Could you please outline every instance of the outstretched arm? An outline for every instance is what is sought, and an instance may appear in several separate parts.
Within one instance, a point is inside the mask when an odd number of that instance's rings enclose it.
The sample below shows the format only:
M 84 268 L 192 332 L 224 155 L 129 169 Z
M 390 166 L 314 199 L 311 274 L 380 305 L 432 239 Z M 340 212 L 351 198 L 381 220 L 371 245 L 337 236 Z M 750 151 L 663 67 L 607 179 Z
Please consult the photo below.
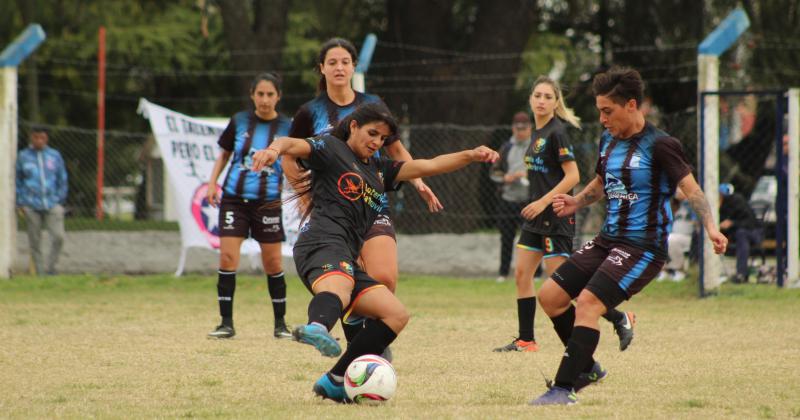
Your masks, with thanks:
M 690 205 L 706 230 L 709 237 L 713 244 L 715 253 L 720 254 L 725 252 L 727 245 L 727 239 L 724 235 L 720 233 L 713 219 L 710 207 L 703 192 L 699 187 L 691 172 L 678 182 L 678 188 L 685 194 Z
M 443 207 L 438 198 L 428 186 L 420 178 L 416 178 L 409 181 L 415 188 L 421 197 L 427 204 L 429 211 L 433 212 L 437 212 L 443 209 Z M 412 156 L 410 154 L 400 141 L 396 141 L 385 147 L 385 148 L 390 157 L 394 160 L 401 160 L 407 162 L 413 160 Z
M 553 209 L 557 216 L 564 217 L 574 214 L 578 209 L 592 204 L 600 199 L 603 195 L 603 183 L 601 177 L 598 175 L 575 197 L 565 194 L 556 194 L 553 198 Z
M 254 153 L 252 159 L 253 163 L 252 170 L 259 171 L 265 167 L 271 165 L 277 160 L 278 156 L 283 155 L 292 156 L 298 158 L 308 158 L 311 153 L 311 147 L 306 140 L 297 138 L 285 137 L 281 137 L 273 141 L 267 149 L 260 150 Z
M 428 176 L 432 176 L 455 171 L 473 162 L 495 162 L 499 156 L 494 150 L 484 146 L 479 146 L 477 148 L 449 154 L 440 155 L 432 159 L 422 159 L 405 162 L 400 169 L 396 178 L 397 181 L 403 181 Z

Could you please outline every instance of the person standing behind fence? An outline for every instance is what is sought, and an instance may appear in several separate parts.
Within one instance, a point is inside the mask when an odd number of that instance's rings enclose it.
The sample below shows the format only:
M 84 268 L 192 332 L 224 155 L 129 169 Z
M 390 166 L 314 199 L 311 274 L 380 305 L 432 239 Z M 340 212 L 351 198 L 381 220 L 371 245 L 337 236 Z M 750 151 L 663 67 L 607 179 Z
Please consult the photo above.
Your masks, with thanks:
M 534 325 L 536 302 L 536 294 L 533 277 L 537 267 L 544 259 L 545 271 L 548 277 L 570 256 L 575 229 L 574 217 L 560 218 L 554 214 L 551 203 L 556 194 L 570 193 L 580 178 L 569 135 L 564 122 L 580 129 L 580 121 L 566 105 L 558 82 L 543 76 L 536 79 L 529 101 L 534 116 L 535 126 L 531 143 L 524 158 L 527 169 L 527 178 L 530 184 L 529 198 L 534 200 L 522 209 L 521 214 L 525 219 L 517 248 L 515 275 L 517 290 L 517 305 L 519 336 L 506 345 L 495 349 L 496 352 L 520 351 L 526 352 L 537 351 L 539 347 L 535 340 Z M 625 350 L 633 337 L 634 315 L 613 310 L 606 314 L 608 320 L 613 322 L 620 339 L 620 349 Z
M 289 136 L 296 138 L 308 138 L 330 133 L 338 122 L 350 115 L 359 105 L 369 103 L 384 103 L 377 96 L 357 92 L 351 87 L 351 82 L 357 60 L 357 51 L 350 41 L 340 38 L 332 38 L 321 46 L 317 59 L 317 70 L 321 75 L 318 87 L 319 93 L 317 97 L 301 106 L 294 117 Z M 394 292 L 396 287 L 398 276 L 397 246 L 394 226 L 389 213 L 388 198 L 384 195 L 384 202 L 379 216 L 372 227 L 367 233 L 360 254 L 359 262 L 368 274 Z M 308 187 L 297 185 L 309 180 L 299 170 L 295 159 L 291 156 L 285 156 L 282 163 L 288 180 L 299 192 Z M 421 179 L 414 179 L 409 181 L 427 204 L 430 211 L 437 212 L 443 208 L 437 197 Z M 396 136 L 389 139 L 383 144 L 383 148 L 392 159 L 408 161 L 413 159 Z M 362 326 L 362 321 L 354 319 L 342 324 L 348 340 L 354 336 Z M 303 197 L 300 201 L 303 208 Z
M 284 320 L 286 309 L 286 286 L 282 264 L 281 242 L 285 239 L 280 205 L 272 206 L 268 203 L 280 203 L 283 174 L 280 162 L 257 171 L 251 170 L 253 153 L 269 146 L 274 138 L 288 134 L 291 120 L 277 112 L 276 108 L 281 96 L 281 79 L 273 73 L 261 73 L 251 82 L 250 96 L 255 109 L 242 111 L 233 116 L 217 142 L 222 150 L 214 165 L 208 185 L 207 198 L 212 207 L 219 205 L 220 257 L 217 288 L 221 323 L 208 336 L 212 338 L 232 338 L 235 334 L 233 319 L 233 301 L 236 285 L 236 271 L 239 265 L 241 245 L 248 236 L 259 242 L 263 267 L 267 275 L 268 291 L 272 301 L 274 320 L 274 337 L 282 339 L 291 339 L 291 334 Z M 217 189 L 217 179 L 230 159 L 231 164 L 224 181 L 220 201 Z
M 501 238 L 500 263 L 497 281 L 502 283 L 509 274 L 514 238 L 522 222 L 521 211 L 529 201 L 529 186 L 524 158 L 531 141 L 531 120 L 525 112 L 519 112 L 512 118 L 512 136 L 499 150 L 500 157 L 491 170 L 491 180 L 500 185 L 501 193 L 497 208 L 497 223 Z
M 16 206 L 23 212 L 26 222 L 29 244 L 37 275 L 54 275 L 64 239 L 64 207 L 68 191 L 68 177 L 64 161 L 59 151 L 48 146 L 49 139 L 47 130 L 41 127 L 32 127 L 29 147 L 20 151 L 16 163 Z M 42 228 L 47 229 L 50 240 L 50 251 L 46 261 L 43 254 L 41 242 Z

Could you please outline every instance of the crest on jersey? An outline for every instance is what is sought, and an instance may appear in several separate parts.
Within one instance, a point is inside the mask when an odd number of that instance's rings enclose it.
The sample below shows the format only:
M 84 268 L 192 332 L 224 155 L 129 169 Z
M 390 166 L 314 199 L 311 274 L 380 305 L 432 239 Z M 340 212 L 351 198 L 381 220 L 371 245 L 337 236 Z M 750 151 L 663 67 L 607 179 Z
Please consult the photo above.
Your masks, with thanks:
M 343 174 L 342 174 L 338 180 L 338 190 L 341 195 L 351 201 L 355 201 L 361 198 L 364 193 L 364 183 L 363 179 L 359 174 L 352 172 L 348 172 Z
M 532 144 L 532 148 L 534 153 L 540 153 L 545 148 L 547 140 L 544 138 L 538 138 Z

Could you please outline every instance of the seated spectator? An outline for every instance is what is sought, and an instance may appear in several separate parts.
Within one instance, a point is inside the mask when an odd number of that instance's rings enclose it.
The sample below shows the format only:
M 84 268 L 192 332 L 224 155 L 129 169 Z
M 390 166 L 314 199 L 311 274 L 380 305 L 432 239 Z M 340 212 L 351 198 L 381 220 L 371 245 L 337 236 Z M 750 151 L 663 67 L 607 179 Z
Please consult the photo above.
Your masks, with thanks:
M 694 218 L 685 197 L 679 189 L 672 200 L 675 208 L 672 229 L 668 237 L 668 250 L 669 260 L 660 274 L 657 280 L 662 281 L 668 279 L 678 282 L 683 280 L 686 276 L 684 271 L 685 263 L 685 254 L 690 251 L 695 227 L 695 223 Z
M 738 283 L 746 283 L 748 279 L 748 262 L 751 246 L 756 245 L 762 240 L 762 232 L 754 213 L 743 196 L 734 192 L 734 186 L 725 182 L 719 185 L 720 199 L 720 231 L 728 237 L 730 242 L 735 242 L 736 258 L 736 275 L 731 282 Z

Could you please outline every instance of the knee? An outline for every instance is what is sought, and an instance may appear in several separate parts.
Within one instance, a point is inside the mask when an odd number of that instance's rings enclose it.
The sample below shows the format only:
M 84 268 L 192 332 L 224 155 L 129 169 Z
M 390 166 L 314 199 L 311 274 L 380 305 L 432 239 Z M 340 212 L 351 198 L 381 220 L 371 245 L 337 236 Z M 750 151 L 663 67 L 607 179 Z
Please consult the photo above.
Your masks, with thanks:
M 407 309 L 403 305 L 399 305 L 399 307 L 390 313 L 384 318 L 384 322 L 388 325 L 397 333 L 404 329 L 409 321 L 411 316 Z
M 267 274 L 275 274 L 279 273 L 283 271 L 282 264 L 282 258 L 279 256 L 272 256 L 263 260 L 265 270 Z
M 235 270 L 238 266 L 239 258 L 238 254 L 228 251 L 221 251 L 220 256 L 220 268 L 228 270 Z
M 552 317 L 564 312 L 570 304 L 571 299 L 561 287 L 556 284 L 552 279 L 547 279 L 539 292 L 538 300 L 543 309 L 548 316 Z
M 398 273 L 390 268 L 384 267 L 371 269 L 371 268 L 368 273 L 370 276 L 381 284 L 385 286 L 393 293 L 395 292 L 398 277 Z
M 603 315 L 606 311 L 605 305 L 595 296 L 584 291 L 580 294 L 576 300 L 576 318 L 594 318 L 596 319 Z

